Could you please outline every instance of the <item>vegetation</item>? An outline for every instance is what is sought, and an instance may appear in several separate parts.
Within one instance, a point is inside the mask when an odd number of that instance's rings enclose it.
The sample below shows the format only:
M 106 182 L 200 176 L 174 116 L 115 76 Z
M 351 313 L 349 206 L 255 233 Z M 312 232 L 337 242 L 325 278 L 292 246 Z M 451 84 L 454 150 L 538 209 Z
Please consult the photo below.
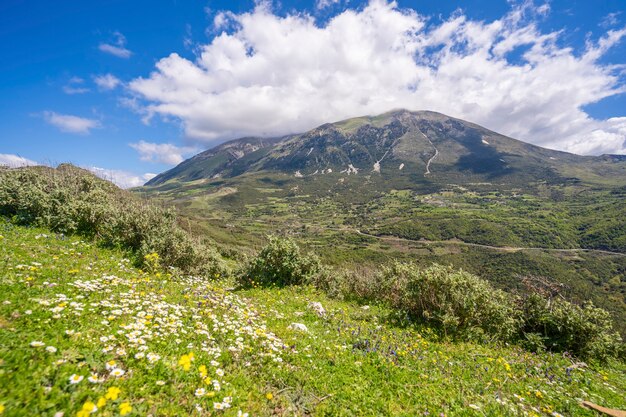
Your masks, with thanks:
M 533 293 L 522 302 L 523 319 L 523 335 L 531 349 L 547 349 L 570 353 L 580 357 L 589 357 L 603 359 L 611 356 L 616 357 L 625 353 L 621 338 L 613 329 L 610 315 L 604 310 L 593 306 L 592 302 L 587 302 L 581 306 L 576 305 L 560 298 L 550 300 Z
M 617 357 L 624 352 L 621 337 L 613 328 L 609 313 L 588 303 L 580 307 L 561 298 L 549 299 L 536 293 L 522 299 L 494 288 L 489 282 L 467 272 L 435 264 L 425 269 L 412 262 L 393 262 L 376 272 L 367 274 L 349 273 L 340 274 L 324 271 L 316 257 L 302 254 L 294 240 L 270 236 L 270 242 L 248 264 L 237 281 L 246 288 L 313 284 L 333 296 L 360 302 L 381 302 L 399 315 L 440 330 L 444 336 L 459 340 L 520 342 L 533 350 L 547 350 L 570 353 L 579 358 L 605 360 L 609 357 Z
M 488 282 L 468 273 L 437 265 L 422 269 L 411 263 L 394 262 L 382 270 L 379 279 L 386 289 L 382 293 L 383 299 L 388 300 L 391 307 L 407 313 L 411 317 L 425 322 L 443 330 L 446 335 L 463 335 L 469 339 L 481 340 L 486 337 L 496 340 L 511 340 L 517 332 L 520 321 L 510 296 L 502 291 L 494 289 Z
M 280 173 L 265 173 L 229 179 L 216 179 L 195 183 L 168 183 L 157 188 L 144 188 L 139 191 L 154 199 L 175 205 L 204 234 L 232 250 L 254 254 L 265 244 L 267 233 L 289 236 L 304 248 L 316 253 L 324 263 L 344 269 L 376 269 L 394 259 L 414 262 L 425 268 L 434 263 L 450 265 L 486 279 L 499 290 L 525 292 L 523 277 L 541 277 L 559 285 L 565 297 L 579 304 L 587 300 L 610 312 L 617 329 L 626 338 L 626 254 L 620 242 L 624 235 L 619 233 L 624 223 L 624 205 L 616 191 L 582 184 L 566 185 L 527 184 L 524 188 L 502 184 L 446 185 L 434 190 L 416 181 L 410 188 L 380 191 L 384 180 L 354 176 L 329 175 L 290 179 Z M 564 195 L 557 201 L 552 198 L 552 191 L 558 191 Z M 403 185 L 392 179 L 384 178 L 394 185 Z
M 244 268 L 238 276 L 238 283 L 244 287 L 267 286 L 278 286 L 297 285 L 309 283 L 318 275 L 323 273 L 321 263 L 315 255 L 304 255 L 300 253 L 300 249 L 293 240 L 269 236 L 269 242 Z
M 122 248 L 134 252 L 141 263 L 149 253 L 157 253 L 163 265 L 180 269 L 183 273 L 200 274 L 211 276 L 224 274 L 226 270 L 224 262 L 214 248 L 205 241 L 192 236 L 179 225 L 174 211 L 147 203 L 84 170 L 68 165 L 62 165 L 55 169 L 43 167 L 20 169 L 0 169 L 0 214 L 10 217 L 18 224 L 42 226 L 59 233 L 76 234 L 95 239 L 105 246 Z
M 329 298 L 307 285 L 229 291 L 230 282 L 172 276 L 164 271 L 135 270 L 122 251 L 102 248 L 75 236 L 64 236 L 41 229 L 0 222 L 0 404 L 5 416 L 71 416 L 208 415 L 241 416 L 300 415 L 323 416 L 433 415 L 466 416 L 595 416 L 594 412 L 580 407 L 579 400 L 588 400 L 613 408 L 626 408 L 622 393 L 626 390 L 625 364 L 613 361 L 601 366 L 591 362 L 586 366 L 564 355 L 541 352 L 535 355 L 518 347 L 470 341 L 450 343 L 422 326 L 401 327 L 395 324 L 396 313 L 382 306 L 357 304 Z M 319 302 L 326 309 L 323 317 L 309 307 L 311 302 Z M 292 327 L 294 322 L 305 326 L 305 331 Z

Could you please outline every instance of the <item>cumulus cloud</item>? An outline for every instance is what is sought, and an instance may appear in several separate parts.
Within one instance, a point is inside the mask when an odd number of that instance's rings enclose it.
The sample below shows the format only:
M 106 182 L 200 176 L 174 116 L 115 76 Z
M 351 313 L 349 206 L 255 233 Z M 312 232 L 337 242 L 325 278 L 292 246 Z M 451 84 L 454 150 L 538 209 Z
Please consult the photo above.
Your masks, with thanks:
M 504 134 L 543 146 L 583 154 L 606 152 L 623 152 L 625 136 L 621 119 L 595 120 L 584 111 L 585 106 L 624 92 L 622 65 L 612 65 L 601 62 L 607 51 L 626 36 L 626 29 L 610 30 L 597 40 L 588 42 L 581 52 L 564 44 L 563 32 L 541 32 L 537 22 L 549 12 L 549 6 L 535 5 L 529 1 L 514 5 L 506 15 L 494 21 L 473 21 L 458 11 L 443 22 L 420 15 L 413 10 L 399 8 L 395 2 L 372 0 L 364 9 L 344 11 L 323 24 L 318 24 L 311 15 L 296 13 L 278 17 L 264 2 L 246 14 L 221 13 L 213 26 L 223 31 L 201 48 L 193 61 L 174 53 L 160 60 L 151 75 L 131 81 L 130 89 L 143 99 L 143 110 L 147 115 L 174 116 L 181 121 L 188 137 L 198 142 L 213 142 L 248 135 L 277 135 L 304 131 L 323 123 L 366 114 L 377 114 L 396 108 L 433 110 L 481 124 Z
M 61 114 L 51 111 L 44 111 L 43 114 L 44 120 L 48 123 L 56 127 L 60 130 L 64 132 L 82 134 L 89 134 L 92 129 L 102 127 L 98 120 L 79 117 L 72 115 Z
M 105 75 L 94 76 L 94 81 L 98 87 L 102 90 L 112 90 L 122 83 L 118 78 L 111 74 L 103 74 Z
M 138 152 L 142 161 L 155 162 L 171 165 L 176 165 L 182 162 L 184 159 L 183 155 L 196 151 L 196 149 L 191 147 L 178 147 L 169 143 L 165 143 L 161 144 L 148 142 L 141 140 L 140 142 L 128 144 Z
M 38 163 L 32 160 L 13 154 L 0 154 L 0 165 L 7 166 L 12 168 L 28 166 L 32 166 L 39 165 Z
M 101 178 L 112 182 L 121 188 L 129 188 L 141 186 L 150 179 L 153 178 L 156 174 L 149 173 L 138 175 L 127 171 L 110 169 L 92 166 L 85 166 L 84 168 Z
M 126 43 L 126 39 L 124 35 L 119 32 L 114 32 L 114 38 L 115 38 L 113 43 L 99 43 L 99 51 L 110 54 L 120 58 L 128 58 L 133 54 L 130 50 L 125 47 Z

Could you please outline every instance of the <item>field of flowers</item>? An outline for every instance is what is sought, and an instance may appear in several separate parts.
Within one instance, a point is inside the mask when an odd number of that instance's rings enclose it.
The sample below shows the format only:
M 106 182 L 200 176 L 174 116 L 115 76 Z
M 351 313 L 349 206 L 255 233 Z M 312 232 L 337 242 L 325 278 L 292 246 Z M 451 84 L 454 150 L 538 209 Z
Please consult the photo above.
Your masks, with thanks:
M 614 408 L 626 408 L 626 367 L 623 363 L 582 364 L 564 355 L 533 354 L 516 347 L 444 342 L 426 329 L 399 326 L 389 310 L 330 299 L 309 287 L 234 291 L 229 281 L 173 276 L 159 268 L 157 255 L 148 260 L 144 271 L 134 268 L 123 252 L 102 249 L 92 243 L 40 229 L 19 227 L 0 220 L 0 413 L 4 416 L 214 416 L 317 415 L 493 416 L 508 415 L 596 415 L 578 405 L 583 399 Z

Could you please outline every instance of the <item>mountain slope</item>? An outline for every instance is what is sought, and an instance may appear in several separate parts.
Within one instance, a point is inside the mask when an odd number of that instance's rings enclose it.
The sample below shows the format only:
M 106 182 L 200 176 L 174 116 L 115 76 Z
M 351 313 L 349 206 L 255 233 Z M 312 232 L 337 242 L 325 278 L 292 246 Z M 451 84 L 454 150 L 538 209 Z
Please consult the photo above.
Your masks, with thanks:
M 262 171 L 278 172 L 298 178 L 326 175 L 340 176 L 351 175 L 381 175 L 393 187 L 397 181 L 407 186 L 437 182 L 464 183 L 486 181 L 511 182 L 519 184 L 541 181 L 561 183 L 598 180 L 598 176 L 609 176 L 626 181 L 626 162 L 621 158 L 613 156 L 595 157 L 575 155 L 546 149 L 509 138 L 474 124 L 433 112 L 413 112 L 398 110 L 374 117 L 362 117 L 324 125 L 302 134 L 273 139 L 245 138 L 229 142 L 202 153 L 151 180 L 147 185 L 152 186 L 174 180 L 183 182 L 203 178 L 220 177 L 229 178 Z
M 174 168 L 151 179 L 146 185 L 150 186 L 164 183 L 170 180 L 175 179 L 182 181 L 191 181 L 206 178 L 219 177 L 226 170 L 232 166 L 234 162 L 246 157 L 248 155 L 272 146 L 285 138 L 273 138 L 247 137 L 224 143 L 206 151 L 200 153 L 189 159 L 184 161 Z

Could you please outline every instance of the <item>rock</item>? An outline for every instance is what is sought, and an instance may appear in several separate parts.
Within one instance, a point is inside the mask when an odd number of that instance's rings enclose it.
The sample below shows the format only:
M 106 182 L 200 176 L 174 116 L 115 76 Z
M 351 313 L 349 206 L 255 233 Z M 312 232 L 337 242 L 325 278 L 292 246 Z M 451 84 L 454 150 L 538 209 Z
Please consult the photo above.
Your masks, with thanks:
M 288 327 L 288 329 L 293 330 L 295 330 L 303 332 L 308 333 L 308 329 L 305 324 L 299 323 L 291 323 Z
M 308 307 L 312 310 L 320 317 L 324 317 L 326 313 L 326 312 L 321 303 L 319 302 L 308 302 Z

